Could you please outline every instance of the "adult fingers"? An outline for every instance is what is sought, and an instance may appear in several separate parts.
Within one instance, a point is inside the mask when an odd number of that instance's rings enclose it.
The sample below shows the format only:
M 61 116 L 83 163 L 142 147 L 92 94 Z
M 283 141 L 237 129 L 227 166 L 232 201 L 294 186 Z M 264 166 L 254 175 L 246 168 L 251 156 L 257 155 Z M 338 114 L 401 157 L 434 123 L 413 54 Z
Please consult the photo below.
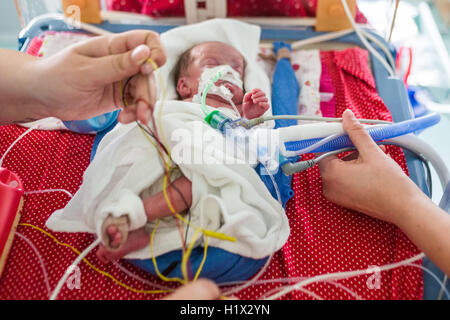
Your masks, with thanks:
M 94 76 L 95 76 L 100 84 L 108 84 L 120 81 L 128 78 L 138 73 L 143 65 L 150 56 L 150 48 L 146 45 L 140 45 L 133 50 L 120 54 L 111 55 L 96 59 L 94 68 L 95 67 L 97 71 Z
M 156 32 L 145 30 L 135 30 L 116 34 L 111 33 L 110 35 L 95 37 L 88 40 L 81 42 L 74 46 L 75 51 L 80 54 L 88 57 L 97 58 L 126 53 L 133 50 L 141 45 L 145 45 L 151 49 L 150 59 L 151 57 L 159 67 L 166 63 L 166 56 L 159 36 Z
M 120 123 L 127 124 L 133 122 L 137 120 L 136 109 L 134 105 L 132 105 L 123 110 L 119 113 L 118 120 Z
M 162 66 L 166 61 L 166 55 L 157 33 L 150 31 L 136 30 L 132 31 L 108 36 L 97 37 L 87 41 L 75 47 L 76 52 L 86 56 L 96 58 L 95 63 L 97 81 L 107 84 L 125 79 L 141 71 L 142 72 L 148 74 L 153 71 L 153 67 L 143 64 L 150 58 L 155 62 L 158 67 Z
M 220 298 L 220 290 L 217 285 L 213 282 L 209 280 L 203 279 L 199 279 L 198 281 L 190 283 L 181 287 L 171 294 L 164 299 L 167 300 L 211 300 Z
M 358 150 L 362 158 L 373 156 L 373 154 L 377 154 L 383 152 L 380 149 L 357 119 L 351 110 L 347 109 L 343 114 L 343 127 L 347 134 L 348 134 L 354 145 Z
M 323 175 L 324 172 L 332 171 L 335 165 L 341 161 L 336 155 L 331 155 L 324 158 L 318 163 L 319 169 L 322 175 Z

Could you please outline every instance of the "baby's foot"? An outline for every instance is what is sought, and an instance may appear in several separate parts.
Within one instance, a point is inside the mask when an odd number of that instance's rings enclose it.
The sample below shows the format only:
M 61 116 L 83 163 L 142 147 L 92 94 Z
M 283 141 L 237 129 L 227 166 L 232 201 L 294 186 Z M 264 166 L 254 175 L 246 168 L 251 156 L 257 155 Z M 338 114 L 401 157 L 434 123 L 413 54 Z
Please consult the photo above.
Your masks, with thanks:
M 128 235 L 129 223 L 128 215 L 124 215 L 119 217 L 114 217 L 110 215 L 105 220 L 102 226 L 102 243 L 107 249 L 111 251 L 118 250 L 126 243 Z
M 253 90 L 245 94 L 242 106 L 244 117 L 248 119 L 253 119 L 262 116 L 269 108 L 268 99 L 263 91 L 259 89 L 253 89 Z
M 109 250 L 102 243 L 99 247 L 96 254 L 99 260 L 105 264 L 109 262 L 118 260 L 122 258 L 126 255 L 132 252 L 143 248 L 149 244 L 150 240 L 150 236 L 145 230 L 145 228 L 141 228 L 134 231 L 130 232 L 127 240 L 125 244 L 118 249 L 113 251 Z

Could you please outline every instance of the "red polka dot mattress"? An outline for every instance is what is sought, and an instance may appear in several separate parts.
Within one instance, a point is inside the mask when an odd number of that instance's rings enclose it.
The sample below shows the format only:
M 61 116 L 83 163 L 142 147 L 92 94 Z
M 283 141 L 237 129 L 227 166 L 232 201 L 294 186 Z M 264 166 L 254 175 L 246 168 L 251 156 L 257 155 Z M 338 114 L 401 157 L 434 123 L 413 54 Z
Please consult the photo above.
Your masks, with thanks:
M 317 166 L 294 175 L 291 186 L 296 195 L 287 203 L 286 212 L 291 230 L 290 237 L 282 249 L 275 253 L 267 269 L 252 285 L 242 289 L 237 288 L 235 296 L 240 299 L 260 299 L 278 291 L 290 284 L 319 275 L 354 270 L 369 270 L 362 275 L 334 281 L 314 281 L 308 285 L 285 294 L 280 299 L 421 299 L 423 291 L 422 269 L 414 266 L 404 266 L 377 274 L 371 271 L 374 267 L 397 262 L 416 255 L 420 252 L 397 227 L 330 203 L 323 197 L 320 173 Z M 94 136 L 77 134 L 67 131 L 44 131 L 34 130 L 23 138 L 7 155 L 3 166 L 19 176 L 26 192 L 22 214 L 0 284 L 0 299 L 48 299 L 65 271 L 82 251 L 88 247 L 94 239 L 93 235 L 82 233 L 55 233 L 45 228 L 46 219 L 56 210 L 63 207 L 70 199 L 66 192 L 32 193 L 39 190 L 64 189 L 74 194 L 82 183 L 82 175 L 89 163 Z M 319 53 L 322 66 L 321 85 L 334 95 L 330 101 L 321 103 L 322 114 L 339 117 L 346 108 L 351 108 L 359 118 L 391 120 L 391 114 L 377 93 L 368 63 L 366 51 L 359 49 L 348 49 L 341 51 L 327 51 Z M 158 299 L 164 296 L 166 290 L 176 287 L 140 270 L 123 260 L 115 263 L 103 264 L 97 258 L 94 250 L 81 262 L 59 294 L 58 299 Z M 0 156 L 27 129 L 14 125 L 0 127 Z M 406 161 L 400 148 L 387 147 L 388 153 L 407 172 Z M 308 159 L 315 156 L 308 154 L 302 158 Z M 235 288 L 226 286 L 225 291 Z

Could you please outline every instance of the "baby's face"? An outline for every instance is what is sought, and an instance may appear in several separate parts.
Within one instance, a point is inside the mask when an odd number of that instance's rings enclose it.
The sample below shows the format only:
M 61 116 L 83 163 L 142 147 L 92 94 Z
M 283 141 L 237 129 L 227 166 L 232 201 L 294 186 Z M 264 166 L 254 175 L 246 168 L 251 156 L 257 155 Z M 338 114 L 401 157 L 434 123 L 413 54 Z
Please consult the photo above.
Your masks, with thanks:
M 191 62 L 188 67 L 186 73 L 183 77 L 185 82 L 188 97 L 191 98 L 198 92 L 198 88 L 201 75 L 206 68 L 212 68 L 221 65 L 229 65 L 238 72 L 242 81 L 244 72 L 244 58 L 236 49 L 224 43 L 216 42 L 206 42 L 194 47 L 191 52 Z M 242 103 L 244 93 L 242 89 L 233 84 L 219 80 L 216 85 L 222 84 L 230 90 L 233 94 L 233 101 L 235 104 Z M 221 97 L 214 95 L 215 99 L 225 102 Z

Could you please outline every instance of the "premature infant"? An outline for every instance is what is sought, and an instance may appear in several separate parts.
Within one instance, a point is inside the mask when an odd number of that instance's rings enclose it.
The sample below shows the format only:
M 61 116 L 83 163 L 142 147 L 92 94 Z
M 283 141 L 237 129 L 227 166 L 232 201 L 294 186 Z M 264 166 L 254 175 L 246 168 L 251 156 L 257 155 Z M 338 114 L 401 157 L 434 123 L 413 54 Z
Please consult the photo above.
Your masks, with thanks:
M 197 94 L 201 75 L 206 68 L 211 68 L 223 65 L 228 65 L 238 72 L 242 80 L 244 75 L 245 61 L 242 55 L 232 46 L 219 42 L 206 42 L 195 46 L 184 53 L 179 60 L 176 77 L 177 91 L 182 101 L 192 101 L 193 97 Z M 150 240 L 150 236 L 144 228 L 129 232 L 129 217 L 125 214 L 118 218 L 110 216 L 102 223 L 102 244 L 97 252 L 97 257 L 104 263 L 121 258 L 129 253 L 147 246 Z M 219 80 L 216 85 L 224 85 L 233 95 L 232 100 L 242 117 L 251 119 L 261 116 L 269 109 L 268 99 L 263 91 L 258 88 L 244 94 L 243 89 L 229 82 Z M 189 210 L 192 202 L 192 187 L 191 182 L 183 176 L 175 180 L 168 188 L 167 191 L 174 208 L 178 212 Z M 164 198 L 163 191 L 143 199 L 144 206 L 148 222 L 156 219 L 171 216 L 172 214 Z M 216 94 L 208 94 L 206 98 L 206 104 L 212 107 L 233 109 L 229 102 Z

